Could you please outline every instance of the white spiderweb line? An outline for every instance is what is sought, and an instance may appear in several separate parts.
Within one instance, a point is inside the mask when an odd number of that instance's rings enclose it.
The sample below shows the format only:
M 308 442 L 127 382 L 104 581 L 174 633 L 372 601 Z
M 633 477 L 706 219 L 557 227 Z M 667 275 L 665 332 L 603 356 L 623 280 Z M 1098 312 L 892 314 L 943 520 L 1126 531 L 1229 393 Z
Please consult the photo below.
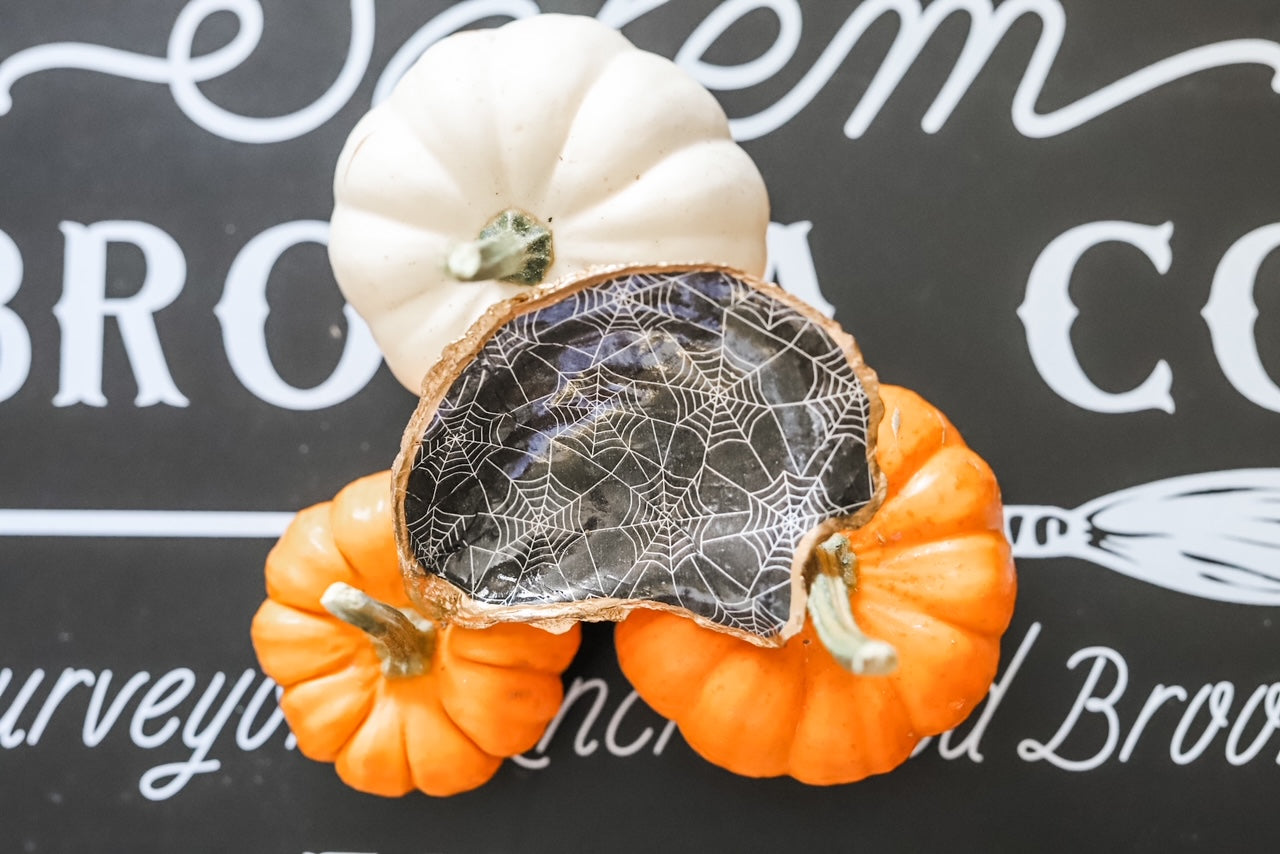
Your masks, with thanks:
M 451 387 L 421 438 L 405 504 L 411 542 L 421 567 L 447 578 L 474 599 L 501 605 L 604 597 L 658 600 L 685 608 L 722 624 L 764 635 L 776 633 L 789 615 L 791 559 L 799 539 L 822 520 L 854 512 L 868 501 L 873 487 L 866 463 L 868 399 L 841 349 L 820 326 L 791 307 L 724 273 L 637 274 L 611 280 L 514 319 L 497 332 Z

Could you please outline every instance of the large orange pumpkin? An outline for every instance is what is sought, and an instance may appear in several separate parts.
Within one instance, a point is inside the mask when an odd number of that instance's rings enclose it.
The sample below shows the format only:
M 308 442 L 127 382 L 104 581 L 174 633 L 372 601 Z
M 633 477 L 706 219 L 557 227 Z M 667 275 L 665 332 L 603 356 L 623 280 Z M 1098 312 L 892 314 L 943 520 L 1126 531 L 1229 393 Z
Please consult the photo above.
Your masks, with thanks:
M 878 430 L 877 459 L 888 485 L 885 501 L 869 522 L 817 554 L 829 556 L 813 579 L 812 598 L 834 570 L 846 569 L 851 589 L 844 634 L 862 641 L 854 667 L 830 653 L 812 619 L 781 648 L 762 648 L 670 613 L 637 610 L 616 628 L 616 644 L 621 667 L 642 698 L 659 713 L 677 722 L 689 745 L 708 760 L 737 773 L 755 777 L 789 775 L 810 784 L 841 784 L 888 771 L 904 761 L 921 738 L 958 725 L 985 695 L 997 670 L 1000 638 L 1011 619 L 1016 587 L 1010 548 L 1003 533 L 1001 499 L 994 475 L 941 413 L 910 390 L 881 385 L 885 414 Z M 839 566 L 845 542 L 851 559 Z
M 581 636 L 576 626 L 562 635 L 515 623 L 478 631 L 433 624 L 413 611 L 403 586 L 393 533 L 389 471 L 356 480 L 330 501 L 299 512 L 269 556 L 266 565 L 267 598 L 252 621 L 252 640 L 263 670 L 285 688 L 280 705 L 304 755 L 335 764 L 338 775 L 351 787 L 377 795 L 398 796 L 416 788 L 430 795 L 447 795 L 475 788 L 490 779 L 504 758 L 534 747 L 563 699 L 560 675 L 575 655 Z

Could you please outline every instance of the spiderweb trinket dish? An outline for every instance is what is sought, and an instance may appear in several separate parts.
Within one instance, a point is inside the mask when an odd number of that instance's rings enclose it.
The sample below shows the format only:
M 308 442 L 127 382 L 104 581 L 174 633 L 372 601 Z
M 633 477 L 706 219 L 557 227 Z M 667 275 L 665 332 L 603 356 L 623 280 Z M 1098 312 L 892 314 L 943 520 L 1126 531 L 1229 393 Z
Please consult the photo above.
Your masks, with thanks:
M 652 267 L 610 271 L 495 310 L 450 350 L 427 381 L 396 466 L 397 537 L 411 592 L 421 607 L 436 608 L 463 625 L 617 619 L 636 606 L 676 611 L 707 625 L 768 645 L 782 642 L 804 625 L 807 568 L 814 545 L 823 534 L 862 522 L 880 499 L 871 436 L 880 419 L 875 374 L 863 364 L 853 339 L 816 311 L 768 284 L 719 267 Z

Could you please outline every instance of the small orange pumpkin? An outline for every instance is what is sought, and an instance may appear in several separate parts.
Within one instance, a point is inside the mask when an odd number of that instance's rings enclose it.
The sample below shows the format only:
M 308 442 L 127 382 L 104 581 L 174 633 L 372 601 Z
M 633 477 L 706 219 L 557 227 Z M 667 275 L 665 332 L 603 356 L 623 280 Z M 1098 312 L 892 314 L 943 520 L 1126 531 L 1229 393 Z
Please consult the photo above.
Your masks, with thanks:
M 1011 619 L 1016 585 L 1010 548 L 1003 533 L 1001 497 L 993 474 L 941 413 L 910 390 L 881 385 L 885 414 L 878 430 L 877 461 L 888 482 L 885 502 L 865 526 L 844 533 L 839 549 L 816 552 L 837 564 L 847 542 L 850 610 L 828 619 L 865 644 L 856 667 L 830 653 L 812 617 L 782 648 L 762 648 L 669 613 L 637 610 L 616 628 L 616 647 L 622 669 L 642 698 L 659 713 L 677 722 L 689 745 L 709 761 L 740 774 L 756 777 L 790 775 L 809 784 L 841 784 L 891 770 L 906 759 L 920 739 L 957 726 L 985 695 L 996 673 L 1000 638 Z M 809 594 L 816 597 L 819 584 L 834 567 L 822 567 Z
M 340 779 L 360 791 L 394 797 L 417 788 L 430 795 L 449 795 L 478 787 L 491 778 L 504 758 L 533 748 L 562 701 L 561 674 L 575 655 L 581 635 L 576 626 L 561 635 L 515 623 L 478 631 L 435 625 L 412 610 L 403 586 L 393 533 L 389 471 L 353 481 L 331 501 L 300 511 L 269 555 L 266 564 L 267 598 L 252 621 L 252 640 L 263 670 L 284 688 L 280 705 L 304 756 L 335 764 Z

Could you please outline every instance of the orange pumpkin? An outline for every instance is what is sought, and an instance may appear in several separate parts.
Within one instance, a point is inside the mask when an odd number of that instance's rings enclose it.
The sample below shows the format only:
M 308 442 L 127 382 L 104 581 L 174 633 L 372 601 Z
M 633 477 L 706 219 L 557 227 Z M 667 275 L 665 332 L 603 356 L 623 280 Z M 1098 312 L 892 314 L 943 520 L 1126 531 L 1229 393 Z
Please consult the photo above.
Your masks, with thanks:
M 389 471 L 353 481 L 331 501 L 300 511 L 269 555 L 266 564 L 267 598 L 252 621 L 252 640 L 263 670 L 284 688 L 281 707 L 304 756 L 334 764 L 341 779 L 356 790 L 393 797 L 417 788 L 430 795 L 448 795 L 478 787 L 494 775 L 503 758 L 533 748 L 562 701 L 561 673 L 575 655 L 581 636 L 576 626 L 560 635 L 516 623 L 479 631 L 435 625 L 412 610 L 403 586 L 393 533 Z
M 996 673 L 1000 638 L 1011 619 L 1016 585 L 1010 548 L 1003 533 L 1001 500 L 994 475 L 940 412 L 908 389 L 881 386 L 885 414 L 878 430 L 877 461 L 888 482 L 885 502 L 867 524 L 816 550 L 821 564 L 810 591 L 811 599 L 821 600 L 819 587 L 846 570 L 847 582 L 832 610 L 845 614 L 807 620 L 804 629 L 780 648 L 762 648 L 669 613 L 637 610 L 616 628 L 616 645 L 621 667 L 642 698 L 659 713 L 677 722 L 688 744 L 709 761 L 740 774 L 756 777 L 790 775 L 809 784 L 840 784 L 891 770 L 905 760 L 921 738 L 948 730 L 961 722 L 984 697 Z M 833 633 L 822 625 L 835 625 L 860 645 L 840 663 L 827 646 Z

